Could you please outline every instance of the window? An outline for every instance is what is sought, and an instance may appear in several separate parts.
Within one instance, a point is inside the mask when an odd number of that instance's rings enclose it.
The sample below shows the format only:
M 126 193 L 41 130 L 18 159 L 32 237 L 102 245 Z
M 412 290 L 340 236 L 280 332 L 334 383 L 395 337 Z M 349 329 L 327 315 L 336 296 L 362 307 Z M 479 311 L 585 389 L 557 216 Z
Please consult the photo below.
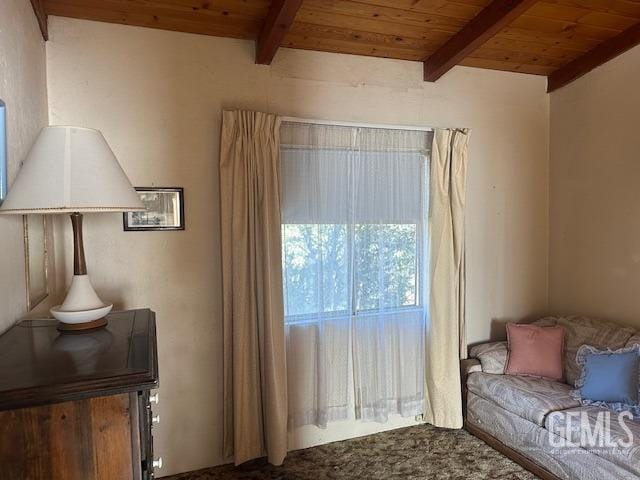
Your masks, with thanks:
M 347 418 L 352 409 L 359 418 L 385 421 L 389 414 L 415 415 L 422 412 L 423 390 L 423 367 L 419 357 L 424 355 L 424 331 L 427 311 L 425 290 L 427 247 L 428 155 L 431 138 L 428 132 L 306 124 L 285 122 L 281 130 L 283 282 L 289 370 L 290 416 L 295 424 L 313 423 L 324 426 L 327 421 Z
M 284 224 L 283 229 L 283 257 L 285 277 L 285 314 L 287 321 L 304 320 L 310 316 L 347 314 L 351 308 L 349 302 L 349 265 L 351 264 L 347 228 L 346 224 Z
M 0 99 L 0 204 L 7 194 L 7 160 L 6 129 L 6 110 L 5 103 Z
M 384 309 L 393 309 L 418 306 L 418 268 L 417 261 L 418 237 L 418 224 L 360 224 L 355 226 L 354 252 L 356 271 L 355 313 Z
M 283 229 L 283 257 L 285 281 L 285 312 L 287 322 L 304 321 L 311 316 L 356 314 L 383 309 L 395 309 L 419 306 L 418 286 L 419 270 L 418 259 L 419 237 L 419 224 L 284 224 Z

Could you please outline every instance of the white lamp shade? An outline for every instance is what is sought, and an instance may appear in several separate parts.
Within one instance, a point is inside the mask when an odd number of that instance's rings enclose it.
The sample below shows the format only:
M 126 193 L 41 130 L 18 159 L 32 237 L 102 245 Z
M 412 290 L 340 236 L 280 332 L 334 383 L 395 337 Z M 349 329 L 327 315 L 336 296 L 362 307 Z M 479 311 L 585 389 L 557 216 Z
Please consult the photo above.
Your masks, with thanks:
M 139 211 L 145 209 L 139 197 L 103 136 L 98 130 L 78 127 L 62 126 L 51 126 L 43 128 L 34 144 L 0 208 L 0 213 L 9 214 L 92 212 L 112 212 Z

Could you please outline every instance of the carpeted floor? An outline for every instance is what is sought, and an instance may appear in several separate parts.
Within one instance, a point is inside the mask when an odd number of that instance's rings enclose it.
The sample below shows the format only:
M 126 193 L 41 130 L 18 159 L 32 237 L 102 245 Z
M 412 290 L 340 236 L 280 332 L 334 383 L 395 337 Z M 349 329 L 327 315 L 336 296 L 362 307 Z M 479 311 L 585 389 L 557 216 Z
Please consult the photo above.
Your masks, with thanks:
M 535 480 L 536 477 L 464 430 L 444 430 L 425 425 L 421 425 L 329 444 L 289 453 L 283 467 L 272 467 L 262 460 L 250 462 L 239 467 L 227 465 L 164 478 L 174 480 L 227 480 L 231 479 L 324 480 L 344 480 L 348 479 L 377 480 L 397 479 L 418 480 Z

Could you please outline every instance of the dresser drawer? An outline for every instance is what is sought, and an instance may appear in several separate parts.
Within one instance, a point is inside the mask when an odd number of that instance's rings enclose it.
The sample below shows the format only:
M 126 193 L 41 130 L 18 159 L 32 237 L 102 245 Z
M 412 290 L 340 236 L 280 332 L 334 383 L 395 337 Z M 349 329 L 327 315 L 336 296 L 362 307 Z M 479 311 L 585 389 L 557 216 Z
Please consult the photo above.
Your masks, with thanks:
M 128 480 L 139 478 L 139 470 L 134 461 L 136 444 L 132 431 L 130 394 L 113 395 L 0 412 L 0 478 L 4 480 Z

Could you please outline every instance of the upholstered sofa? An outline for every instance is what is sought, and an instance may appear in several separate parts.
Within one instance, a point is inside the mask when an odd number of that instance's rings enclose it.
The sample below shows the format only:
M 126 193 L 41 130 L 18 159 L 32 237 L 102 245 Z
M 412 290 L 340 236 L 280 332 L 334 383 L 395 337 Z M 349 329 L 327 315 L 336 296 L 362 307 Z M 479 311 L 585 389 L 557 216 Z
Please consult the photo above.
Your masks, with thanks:
M 471 347 L 469 359 L 462 362 L 462 373 L 466 410 L 465 425 L 468 430 L 542 478 L 551 479 L 599 480 L 604 479 L 640 479 L 640 423 L 625 417 L 623 423 L 618 422 L 618 414 L 605 408 L 581 406 L 571 393 L 581 370 L 575 359 L 578 348 L 583 344 L 616 349 L 640 343 L 640 332 L 620 325 L 584 317 L 547 317 L 533 323 L 542 326 L 562 326 L 565 330 L 565 345 L 563 367 L 566 384 L 539 378 L 503 374 L 507 357 L 507 342 L 488 343 Z M 607 419 L 611 419 L 610 428 L 596 429 L 604 426 Z

